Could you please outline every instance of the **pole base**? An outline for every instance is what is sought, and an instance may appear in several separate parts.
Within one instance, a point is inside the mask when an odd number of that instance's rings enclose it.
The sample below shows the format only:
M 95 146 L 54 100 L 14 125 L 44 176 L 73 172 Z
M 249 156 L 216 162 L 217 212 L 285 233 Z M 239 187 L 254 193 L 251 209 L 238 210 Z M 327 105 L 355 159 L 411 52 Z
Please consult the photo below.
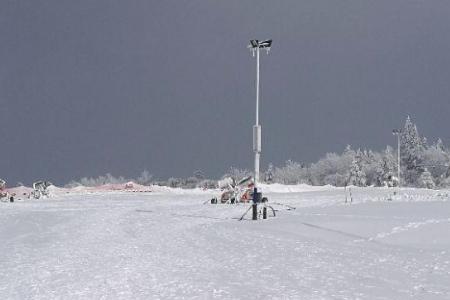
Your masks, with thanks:
M 257 204 L 255 203 L 253 204 L 252 205 L 252 220 L 258 220 L 258 215 Z

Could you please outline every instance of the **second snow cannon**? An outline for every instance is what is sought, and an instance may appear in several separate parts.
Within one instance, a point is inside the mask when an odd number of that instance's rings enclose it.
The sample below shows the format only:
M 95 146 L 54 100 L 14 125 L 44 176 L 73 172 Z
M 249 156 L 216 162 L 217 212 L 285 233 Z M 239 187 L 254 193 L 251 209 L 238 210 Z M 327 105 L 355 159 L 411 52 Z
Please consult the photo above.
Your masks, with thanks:
M 37 181 L 33 183 L 33 190 L 30 195 L 30 197 L 32 197 L 36 199 L 38 199 L 45 196 L 49 196 L 49 192 L 48 187 L 54 184 L 48 181 Z

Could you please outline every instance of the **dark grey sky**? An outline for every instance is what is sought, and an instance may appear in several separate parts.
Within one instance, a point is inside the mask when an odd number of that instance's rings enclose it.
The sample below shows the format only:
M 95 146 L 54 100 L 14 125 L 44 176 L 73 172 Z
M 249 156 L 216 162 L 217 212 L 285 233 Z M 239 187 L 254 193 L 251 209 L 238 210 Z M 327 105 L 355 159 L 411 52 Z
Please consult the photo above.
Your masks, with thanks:
M 117 175 L 133 176 L 146 169 L 160 178 L 191 175 L 194 170 L 201 169 L 208 176 L 219 176 L 230 166 L 252 168 L 251 129 L 254 122 L 254 95 L 255 61 L 246 48 L 249 39 L 273 38 L 274 44 L 269 56 L 262 56 L 262 95 L 261 118 L 263 126 L 262 167 L 270 162 L 281 164 L 288 159 L 307 162 L 315 161 L 327 152 L 343 150 L 346 144 L 381 149 L 387 144 L 396 144 L 390 130 L 402 124 L 407 114 L 411 115 L 422 133 L 433 139 L 440 136 L 447 145 L 450 141 L 450 2 L 435 0 L 319 1 L 248 1 L 238 0 L 216 1 L 125 1 L 5 0 L 0 2 L 0 129 L 1 139 L 0 176 L 14 183 L 21 181 L 28 184 L 35 179 L 46 178 L 58 183 L 85 176 L 94 176 L 110 172 Z

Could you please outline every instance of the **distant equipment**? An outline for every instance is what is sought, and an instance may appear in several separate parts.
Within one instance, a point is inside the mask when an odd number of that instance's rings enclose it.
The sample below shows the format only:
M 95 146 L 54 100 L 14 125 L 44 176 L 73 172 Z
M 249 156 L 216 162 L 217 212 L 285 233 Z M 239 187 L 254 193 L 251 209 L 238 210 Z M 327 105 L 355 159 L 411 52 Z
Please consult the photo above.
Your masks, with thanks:
M 2 179 L 0 179 L 0 201 L 5 202 L 14 202 L 14 198 L 15 194 L 10 194 L 6 189 L 6 181 Z
M 48 181 L 37 181 L 33 183 L 33 191 L 32 191 L 30 196 L 31 196 L 36 199 L 38 199 L 42 197 L 50 195 L 49 194 L 49 192 L 48 187 L 52 185 L 52 183 Z

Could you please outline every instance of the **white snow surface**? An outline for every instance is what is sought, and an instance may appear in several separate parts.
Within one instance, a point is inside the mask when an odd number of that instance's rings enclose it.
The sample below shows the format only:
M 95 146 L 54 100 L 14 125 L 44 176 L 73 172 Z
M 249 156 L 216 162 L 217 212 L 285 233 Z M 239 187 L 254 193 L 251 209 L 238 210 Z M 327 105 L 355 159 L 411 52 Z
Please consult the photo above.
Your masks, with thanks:
M 212 205 L 205 202 L 220 191 L 180 190 L 154 187 L 151 192 L 95 189 L 53 189 L 49 198 L 36 200 L 18 196 L 14 204 L 0 201 L 0 299 L 450 299 L 450 211 L 449 192 L 417 189 L 403 189 L 393 197 L 393 188 L 351 188 L 353 203 L 345 203 L 344 188 L 270 185 L 261 187 L 277 214 L 273 219 L 253 221 L 248 216 L 242 221 L 237 220 L 248 209 L 248 204 L 232 205 Z M 296 210 L 287 210 L 285 205 L 295 206 Z

